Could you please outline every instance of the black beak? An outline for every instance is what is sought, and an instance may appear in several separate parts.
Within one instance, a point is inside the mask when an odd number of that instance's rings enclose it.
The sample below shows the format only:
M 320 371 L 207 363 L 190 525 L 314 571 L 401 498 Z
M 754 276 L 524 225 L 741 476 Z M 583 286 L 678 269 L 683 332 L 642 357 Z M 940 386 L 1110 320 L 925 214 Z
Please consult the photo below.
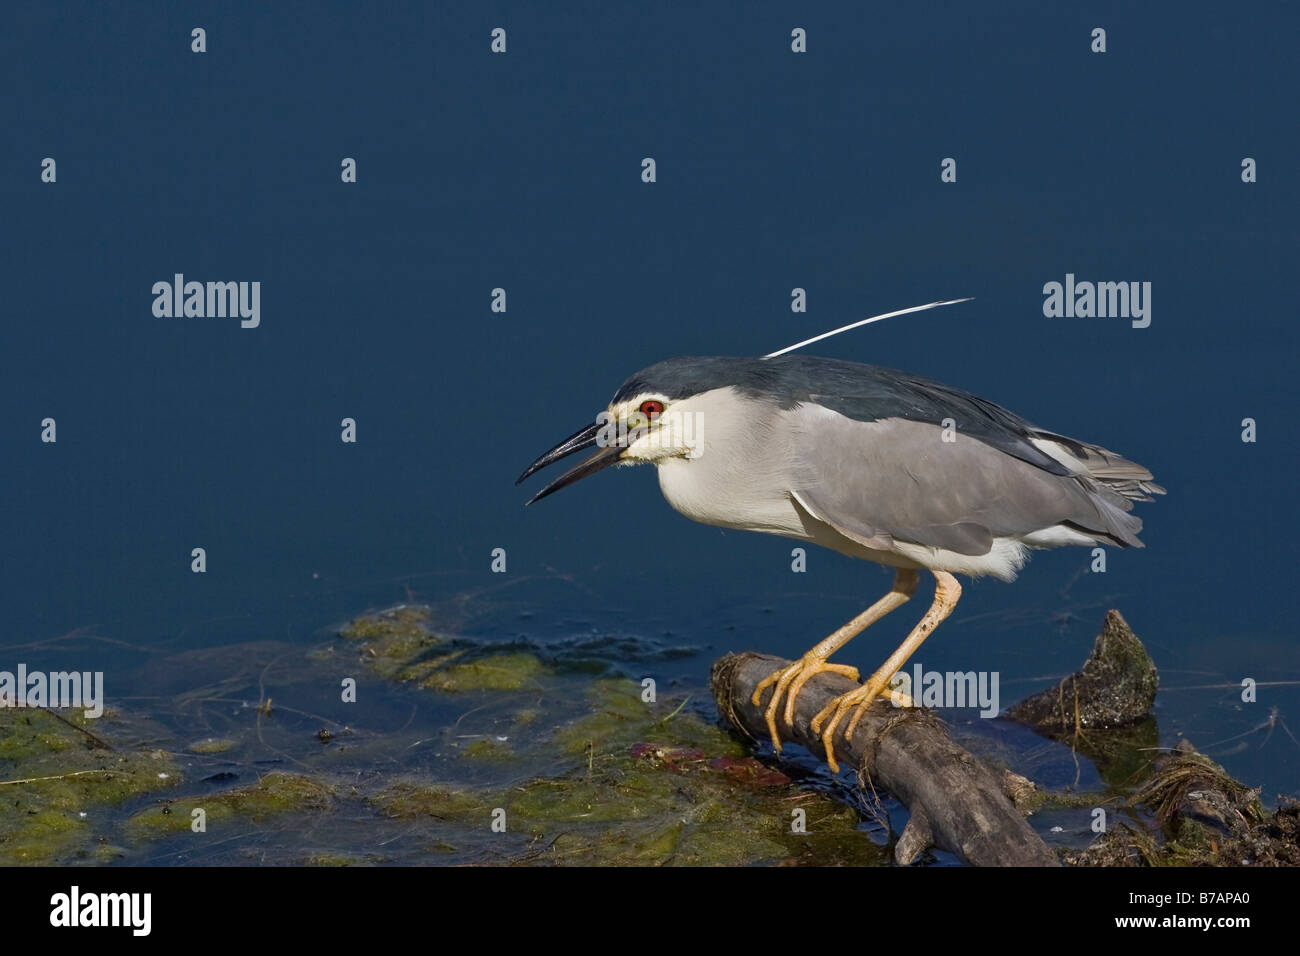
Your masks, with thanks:
M 531 504 L 587 476 L 618 463 L 623 446 L 615 443 L 602 448 L 595 454 L 556 479 L 527 501 L 526 505 Z M 603 425 L 598 422 L 583 428 L 541 456 L 521 474 L 515 484 L 520 484 L 535 472 L 558 460 L 597 444 L 599 433 Z

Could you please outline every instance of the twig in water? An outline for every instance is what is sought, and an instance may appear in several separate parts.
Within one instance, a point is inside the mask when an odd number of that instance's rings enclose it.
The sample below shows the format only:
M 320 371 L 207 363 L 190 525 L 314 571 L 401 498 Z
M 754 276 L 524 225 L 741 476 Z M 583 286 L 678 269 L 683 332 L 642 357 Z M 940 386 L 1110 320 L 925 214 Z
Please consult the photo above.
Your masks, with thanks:
M 692 697 L 688 695 L 676 709 L 665 717 L 661 719 L 658 723 L 666 723 L 673 717 L 683 709 Z
M 0 781 L 0 786 L 6 785 L 30 783 L 51 780 L 58 780 L 88 774 L 96 773 L 113 775 L 119 773 L 116 771 L 98 769 L 94 770 L 86 770 L 57 775 L 27 778 L 4 781 Z
M 86 729 L 71 722 L 55 711 L 47 707 L 42 706 L 39 708 L 49 714 L 68 726 L 84 735 L 92 741 L 98 747 L 112 751 L 116 749 Z

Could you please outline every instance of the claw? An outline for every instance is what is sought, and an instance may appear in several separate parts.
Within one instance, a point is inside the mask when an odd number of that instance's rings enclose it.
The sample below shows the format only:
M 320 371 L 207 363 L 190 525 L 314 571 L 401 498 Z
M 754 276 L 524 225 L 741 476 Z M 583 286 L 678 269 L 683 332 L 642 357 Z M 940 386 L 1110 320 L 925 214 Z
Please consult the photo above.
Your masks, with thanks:
M 812 655 L 806 655 L 799 660 L 772 673 L 757 686 L 751 700 L 754 706 L 760 706 L 763 691 L 769 686 L 776 684 L 765 713 L 765 718 L 774 747 L 779 753 L 782 749 L 776 718 L 780 705 L 782 694 L 787 694 L 784 718 L 787 727 L 792 727 L 797 696 L 809 679 L 821 672 L 837 673 L 856 681 L 859 677 L 858 669 L 852 666 L 828 663 L 824 658 Z
M 809 723 L 814 733 L 820 733 L 828 765 L 832 771 L 838 773 L 839 767 L 834 756 L 834 735 L 837 728 L 850 709 L 854 709 L 854 714 L 844 734 L 845 742 L 850 741 L 862 716 L 884 688 L 876 686 L 873 680 L 860 687 L 832 700 Z M 900 706 L 914 706 L 912 699 L 902 692 L 886 691 L 891 699 Z M 830 720 L 823 731 L 822 726 L 829 714 Z

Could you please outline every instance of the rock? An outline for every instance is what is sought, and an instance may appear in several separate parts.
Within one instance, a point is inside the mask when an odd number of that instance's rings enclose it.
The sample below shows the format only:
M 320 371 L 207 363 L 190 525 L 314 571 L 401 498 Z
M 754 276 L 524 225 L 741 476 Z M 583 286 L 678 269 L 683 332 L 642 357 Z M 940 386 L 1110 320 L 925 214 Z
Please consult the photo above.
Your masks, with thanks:
M 1025 699 L 1008 710 L 1006 715 L 1009 719 L 1047 733 L 1124 727 L 1139 721 L 1152 709 L 1158 686 L 1157 669 L 1142 644 L 1117 610 L 1109 610 L 1092 652 L 1079 672 L 1064 679 L 1055 687 Z

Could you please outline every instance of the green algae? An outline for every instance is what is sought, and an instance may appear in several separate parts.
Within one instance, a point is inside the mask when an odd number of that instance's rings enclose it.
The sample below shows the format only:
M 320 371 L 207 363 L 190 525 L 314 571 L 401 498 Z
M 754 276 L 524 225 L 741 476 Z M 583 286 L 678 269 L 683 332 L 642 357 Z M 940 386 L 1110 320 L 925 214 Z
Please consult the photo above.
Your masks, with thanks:
M 420 686 L 430 690 L 448 693 L 460 693 L 474 691 L 510 691 L 539 686 L 540 679 L 550 671 L 536 656 L 524 652 L 492 655 L 452 666 L 439 666 L 419 680 Z
M 484 738 L 476 741 L 463 748 L 462 755 L 471 759 L 497 762 L 515 760 L 518 755 L 507 745 L 499 741 Z
M 346 640 L 364 641 L 388 647 L 393 642 L 409 642 L 421 637 L 432 637 L 429 627 L 432 617 L 431 608 L 415 605 L 403 605 L 355 619 L 339 631 Z
M 21 822 L 6 818 L 10 814 L 0 813 L 0 861 L 9 864 L 47 864 L 69 857 L 73 850 L 85 844 L 90 833 L 90 827 L 67 813 L 51 810 L 26 809 Z
M 778 862 L 880 864 L 888 861 L 888 849 L 872 841 L 863 829 L 861 814 L 824 794 L 796 787 L 788 777 L 749 756 L 744 744 L 678 697 L 648 703 L 640 683 L 628 679 L 560 674 L 529 652 L 463 646 L 453 650 L 432 636 L 431 617 L 407 607 L 353 622 L 345 638 L 364 640 L 363 658 L 394 680 L 415 680 L 421 688 L 445 695 L 472 691 L 498 696 L 505 702 L 525 691 L 532 696 L 527 705 L 505 708 L 512 728 L 510 746 L 487 734 L 459 750 L 461 759 L 499 763 L 540 758 L 555 770 L 502 787 L 469 788 L 409 778 L 389 784 L 364 799 L 380 816 L 429 826 L 425 847 L 429 853 L 460 853 L 487 845 L 514 847 L 509 862 L 578 865 L 741 865 Z M 554 693 L 563 699 L 561 707 L 544 706 Z M 556 681 L 568 681 L 562 688 L 547 687 Z
M 447 660 L 454 659 L 460 652 L 449 654 L 439 650 L 447 643 L 447 638 L 431 631 L 432 611 L 426 607 L 405 605 L 355 619 L 338 632 L 345 640 L 359 644 L 362 660 L 382 678 L 401 682 L 421 680 Z
M 825 795 L 797 788 L 787 776 L 746 755 L 745 747 L 720 727 L 683 708 L 684 701 L 643 702 L 641 685 L 629 680 L 608 679 L 592 682 L 587 689 L 589 712 L 557 730 L 552 741 L 562 754 L 579 761 L 568 773 L 528 780 L 504 796 L 510 825 L 526 831 L 534 848 L 524 861 L 590 865 L 741 865 L 793 861 L 880 864 L 888 854 L 862 831 L 860 814 Z
M 222 792 L 172 798 L 133 814 L 125 823 L 125 832 L 136 841 L 147 840 L 170 834 L 192 831 L 195 809 L 201 809 L 206 817 L 205 823 L 208 834 L 221 825 L 243 821 L 258 823 L 290 813 L 323 813 L 332 807 L 335 790 L 328 784 L 305 775 L 275 771 L 267 774 L 252 785 Z
M 0 709 L 0 864 L 27 863 L 50 864 L 78 857 L 86 851 L 110 809 L 145 794 L 169 790 L 182 779 L 170 755 L 157 750 L 119 749 L 105 743 L 116 723 L 111 717 L 88 722 L 80 712 L 61 714 L 63 721 L 45 709 Z M 86 724 L 94 725 L 94 730 L 83 733 Z
M 224 738 L 209 737 L 191 742 L 186 748 L 187 752 L 203 755 L 209 755 L 223 753 L 239 747 L 239 742 L 235 740 Z
M 483 797 L 466 790 L 414 780 L 395 781 L 367 798 L 367 803 L 384 817 L 399 819 L 432 818 L 442 820 L 454 819 L 467 822 L 475 819 L 487 822 L 493 803 Z
M 589 683 L 585 695 L 590 704 L 589 713 L 559 729 L 555 735 L 555 741 L 561 751 L 569 754 L 606 753 L 627 748 L 634 744 L 657 740 L 679 747 L 713 748 L 712 756 L 743 756 L 747 751 L 738 740 L 717 726 L 690 712 L 673 713 L 684 701 L 674 700 L 659 704 L 643 703 L 641 686 L 634 681 L 622 679 L 603 679 Z
M 494 652 L 489 648 L 481 649 L 471 657 L 471 647 L 448 648 L 451 639 L 432 630 L 432 612 L 428 607 L 402 606 L 354 620 L 339 632 L 344 639 L 361 644 L 361 659 L 383 679 L 416 683 L 425 689 L 445 693 L 460 693 L 480 691 L 510 691 L 538 686 L 540 679 L 551 672 L 536 655 L 523 652 Z
M 308 854 L 302 861 L 303 865 L 312 867 L 331 868 L 341 868 L 361 866 L 371 866 L 385 862 L 384 858 L 371 854 L 337 852 L 331 851 L 318 851 Z
M 877 866 L 887 860 L 887 849 L 872 842 L 862 829 L 859 814 L 821 794 L 793 789 L 789 780 L 755 786 L 763 774 L 746 772 L 749 782 L 741 782 L 720 759 L 689 758 L 690 769 L 681 759 L 661 761 L 637 753 L 597 774 L 532 780 L 510 795 L 506 818 L 529 834 L 531 845 L 542 848 L 525 861 L 580 865 L 696 865 L 717 866 L 791 862 Z
M 304 865 L 316 867 L 335 868 L 363 865 L 367 862 L 364 858 L 348 854 L 321 852 L 309 855 L 304 861 Z

